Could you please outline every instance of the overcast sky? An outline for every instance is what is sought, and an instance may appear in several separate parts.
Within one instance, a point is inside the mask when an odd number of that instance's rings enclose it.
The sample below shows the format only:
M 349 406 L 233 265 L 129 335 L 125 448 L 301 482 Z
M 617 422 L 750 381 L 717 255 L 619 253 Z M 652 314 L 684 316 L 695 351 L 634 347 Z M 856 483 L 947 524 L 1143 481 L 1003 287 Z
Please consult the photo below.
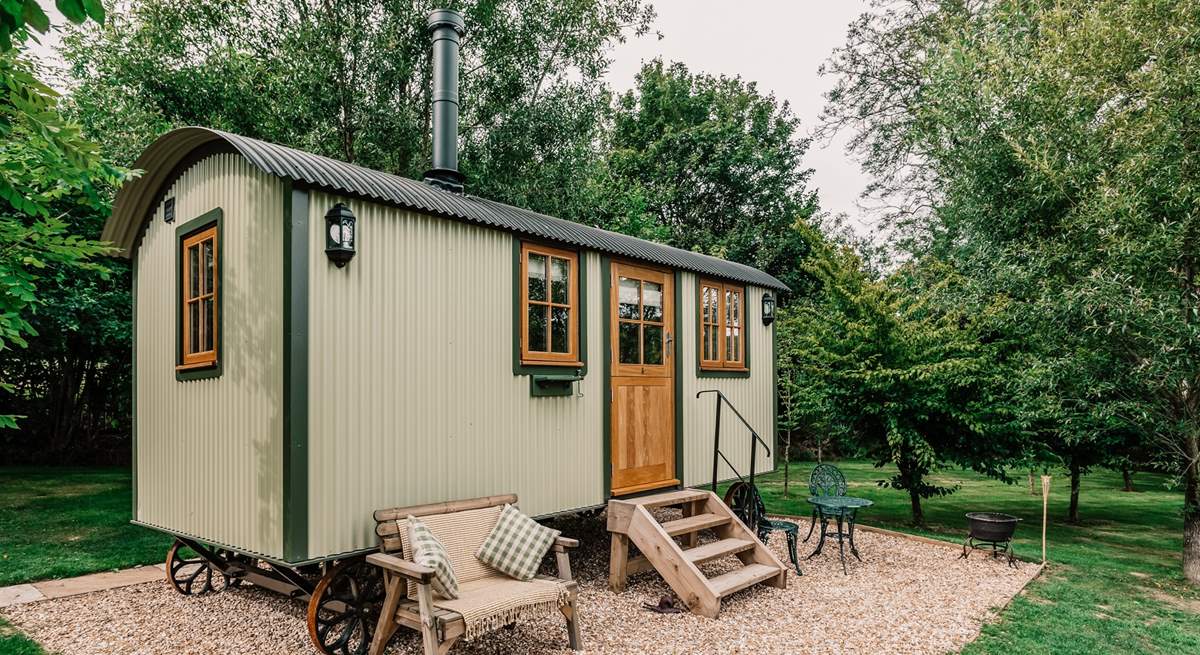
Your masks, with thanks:
M 652 0 L 658 14 L 654 28 L 664 36 L 660 41 L 654 33 L 615 46 L 609 80 L 614 89 L 622 91 L 631 87 L 642 62 L 656 57 L 685 63 L 692 71 L 737 76 L 758 83 L 759 89 L 787 101 L 800 120 L 806 136 L 814 127 L 823 104 L 823 94 L 833 83 L 833 79 L 818 77 L 817 69 L 835 47 L 842 45 L 849 22 L 868 8 L 866 0 L 670 0 Z M 868 183 L 857 164 L 845 154 L 843 134 L 829 144 L 815 142 L 807 154 L 805 165 L 815 170 L 811 183 L 818 190 L 822 209 L 833 214 L 845 212 L 858 233 L 867 234 L 871 224 L 857 207 L 857 197 Z M 53 7 L 53 0 L 38 0 L 51 14 L 54 25 L 65 21 Z M 43 37 L 43 46 L 34 49 L 44 56 L 57 41 L 53 34 Z

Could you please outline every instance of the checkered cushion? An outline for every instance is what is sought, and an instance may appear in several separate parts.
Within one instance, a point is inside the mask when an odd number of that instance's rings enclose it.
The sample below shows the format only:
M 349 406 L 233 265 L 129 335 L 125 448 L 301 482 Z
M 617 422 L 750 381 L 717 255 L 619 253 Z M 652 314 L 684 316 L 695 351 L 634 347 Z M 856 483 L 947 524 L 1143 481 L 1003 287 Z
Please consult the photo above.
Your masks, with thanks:
M 548 551 L 561 532 L 540 525 L 511 505 L 505 505 L 494 528 L 481 545 L 476 555 L 480 561 L 517 580 L 529 580 L 533 578 L 543 557 Z
M 420 565 L 426 566 L 434 570 L 434 576 L 431 582 L 432 590 L 443 598 L 451 600 L 459 598 L 459 588 L 449 555 L 445 547 L 423 522 L 411 515 L 407 517 L 410 542 L 412 546 L 412 561 Z

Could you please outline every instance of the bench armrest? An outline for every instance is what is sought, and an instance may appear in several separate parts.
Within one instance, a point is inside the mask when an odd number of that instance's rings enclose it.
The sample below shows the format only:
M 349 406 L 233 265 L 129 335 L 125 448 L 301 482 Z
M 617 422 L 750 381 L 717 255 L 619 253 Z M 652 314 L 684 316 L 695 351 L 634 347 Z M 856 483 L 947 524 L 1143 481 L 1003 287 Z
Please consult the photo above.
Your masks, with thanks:
M 435 573 L 433 569 L 401 558 L 391 554 L 381 553 L 374 553 L 366 557 L 367 562 L 420 584 L 428 584 L 432 579 Z
M 558 536 L 553 545 L 553 552 L 564 552 L 568 549 L 577 548 L 580 542 L 578 540 L 566 537 Z

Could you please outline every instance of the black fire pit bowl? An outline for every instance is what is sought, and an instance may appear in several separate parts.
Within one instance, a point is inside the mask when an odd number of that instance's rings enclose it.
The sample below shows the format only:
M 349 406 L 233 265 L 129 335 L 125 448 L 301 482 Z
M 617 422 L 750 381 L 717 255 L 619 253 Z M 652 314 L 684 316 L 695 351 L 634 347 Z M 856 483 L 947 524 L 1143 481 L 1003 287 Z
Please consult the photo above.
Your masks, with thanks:
M 979 541 L 992 542 L 1006 542 L 1011 540 L 1020 519 L 1012 515 L 990 512 L 974 512 L 965 514 L 968 519 L 970 536 Z

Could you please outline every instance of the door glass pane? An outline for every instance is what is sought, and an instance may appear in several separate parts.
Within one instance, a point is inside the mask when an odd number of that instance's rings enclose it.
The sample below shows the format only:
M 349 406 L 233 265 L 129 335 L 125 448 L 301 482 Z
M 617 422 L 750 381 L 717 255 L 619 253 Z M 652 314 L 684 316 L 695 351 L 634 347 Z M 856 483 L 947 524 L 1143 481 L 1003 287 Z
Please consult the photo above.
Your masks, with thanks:
M 626 323 L 622 322 L 619 326 L 619 342 L 618 346 L 619 358 L 619 363 L 630 363 L 635 364 L 640 363 L 639 323 Z
M 551 351 L 558 353 L 565 353 L 569 352 L 569 309 L 565 307 L 551 307 Z
M 203 310 L 202 315 L 203 351 L 212 351 L 214 347 L 215 321 L 213 298 L 210 297 L 203 300 Z
M 213 241 L 204 241 L 202 245 L 203 251 L 203 258 L 204 278 L 203 293 L 210 294 L 213 290 L 214 265 L 213 254 Z
M 649 321 L 661 322 L 663 319 L 663 288 L 660 283 L 645 281 L 643 284 L 643 319 Z
M 570 261 L 565 259 L 555 257 L 551 259 L 552 266 L 551 285 L 551 299 L 553 303 L 567 304 L 569 301 L 569 295 L 568 290 L 570 270 Z
M 643 340 L 644 356 L 643 363 L 648 364 L 663 364 L 663 327 L 659 325 L 644 325 Z
M 640 290 L 640 284 L 638 280 L 622 277 L 619 279 L 618 306 L 618 317 L 622 319 L 631 319 L 635 320 L 639 318 Z
M 198 246 L 193 246 L 188 249 L 188 261 L 189 271 L 188 280 L 189 280 L 187 298 L 194 298 L 200 294 L 199 285 L 200 277 L 199 254 L 199 250 Z
M 528 351 L 547 352 L 547 317 L 548 307 L 543 305 L 530 305 L 528 309 L 528 336 L 529 342 L 528 347 Z
M 199 315 L 200 307 L 198 302 L 188 303 L 189 336 L 187 353 L 193 353 L 200 352 L 200 317 Z
M 547 299 L 546 276 L 546 256 L 537 254 L 530 254 L 528 268 L 528 296 L 530 300 L 544 301 Z

